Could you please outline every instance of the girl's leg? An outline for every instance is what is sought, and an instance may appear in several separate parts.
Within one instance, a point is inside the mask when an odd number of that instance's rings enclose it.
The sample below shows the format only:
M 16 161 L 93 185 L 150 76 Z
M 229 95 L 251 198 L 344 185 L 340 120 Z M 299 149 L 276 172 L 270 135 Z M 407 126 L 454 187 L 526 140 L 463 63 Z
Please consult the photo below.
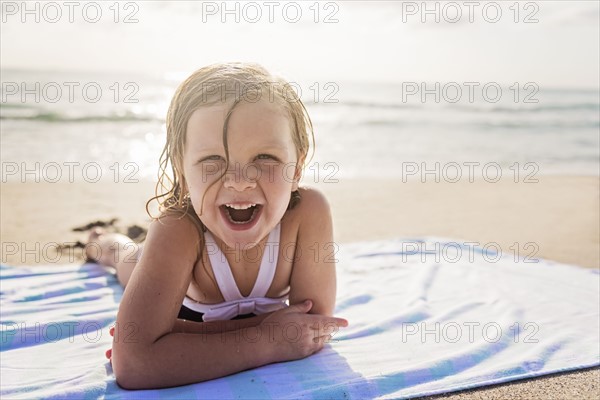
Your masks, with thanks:
M 118 233 L 106 233 L 102 228 L 94 228 L 91 232 L 85 250 L 86 255 L 89 259 L 97 261 L 100 264 L 112 267 L 116 269 L 117 278 L 122 286 L 125 287 L 129 279 L 138 260 L 142 247 L 126 236 Z

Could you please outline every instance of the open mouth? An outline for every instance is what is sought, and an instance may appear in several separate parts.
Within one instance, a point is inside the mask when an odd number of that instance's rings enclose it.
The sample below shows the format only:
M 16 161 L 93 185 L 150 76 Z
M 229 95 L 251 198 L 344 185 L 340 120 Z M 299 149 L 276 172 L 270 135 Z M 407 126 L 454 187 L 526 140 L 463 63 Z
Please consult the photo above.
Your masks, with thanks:
M 226 216 L 230 223 L 237 225 L 243 225 L 248 224 L 254 221 L 260 210 L 261 205 L 255 204 L 246 204 L 242 205 L 238 204 L 225 204 L 220 206 L 222 213 Z

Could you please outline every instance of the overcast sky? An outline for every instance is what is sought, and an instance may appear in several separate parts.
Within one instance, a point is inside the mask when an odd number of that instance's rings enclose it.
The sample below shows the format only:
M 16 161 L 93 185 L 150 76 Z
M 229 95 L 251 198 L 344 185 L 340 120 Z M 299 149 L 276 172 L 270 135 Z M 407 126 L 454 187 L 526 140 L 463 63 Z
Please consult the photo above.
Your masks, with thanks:
M 367 81 L 491 81 L 509 84 L 513 82 L 537 82 L 540 86 L 599 88 L 599 21 L 600 7 L 598 1 L 550 1 L 520 2 L 515 8 L 514 1 L 478 2 L 471 8 L 464 2 L 428 2 L 433 14 L 424 14 L 420 2 L 313 2 L 230 2 L 226 5 L 230 13 L 225 13 L 221 2 L 120 2 L 116 8 L 112 2 L 78 3 L 71 9 L 73 22 L 69 22 L 69 6 L 59 1 L 49 5 L 42 2 L 28 2 L 30 14 L 23 13 L 22 2 L 3 1 L 2 6 L 1 45 L 1 68 L 120 71 L 175 76 L 185 75 L 201 66 L 218 61 L 256 61 L 290 79 L 356 80 Z M 95 24 L 97 8 L 103 13 Z M 435 23 L 435 6 L 441 21 Z M 123 23 L 127 15 L 133 22 Z M 118 8 L 118 22 L 114 22 Z

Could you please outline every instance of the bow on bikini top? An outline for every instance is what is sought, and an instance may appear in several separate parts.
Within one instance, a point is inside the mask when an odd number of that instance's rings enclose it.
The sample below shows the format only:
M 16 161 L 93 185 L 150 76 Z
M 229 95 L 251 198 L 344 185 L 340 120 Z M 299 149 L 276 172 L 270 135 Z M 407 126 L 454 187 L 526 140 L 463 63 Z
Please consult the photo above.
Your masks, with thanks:
M 265 297 L 274 277 L 278 259 L 280 235 L 280 223 L 270 233 L 264 251 L 256 281 L 249 297 L 242 296 L 236 284 L 230 267 L 225 257 L 217 245 L 211 233 L 206 230 L 205 235 L 206 248 L 217 283 L 226 302 L 215 304 L 206 304 L 198 303 L 186 296 L 183 301 L 183 305 L 190 309 L 204 314 L 203 321 L 224 320 L 229 320 L 239 315 L 254 313 L 258 315 L 278 310 L 287 306 L 286 302 L 289 294 L 274 298 Z

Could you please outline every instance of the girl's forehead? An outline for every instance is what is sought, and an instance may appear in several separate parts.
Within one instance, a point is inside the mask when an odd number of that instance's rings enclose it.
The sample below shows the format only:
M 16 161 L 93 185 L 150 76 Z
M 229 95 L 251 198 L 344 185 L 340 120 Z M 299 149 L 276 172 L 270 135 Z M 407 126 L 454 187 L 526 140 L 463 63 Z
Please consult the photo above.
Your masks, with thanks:
M 194 111 L 188 120 L 187 127 L 188 132 L 197 128 L 204 128 L 201 130 L 206 130 L 206 128 L 217 128 L 219 125 L 222 129 L 229 107 L 225 104 L 222 104 L 218 104 L 199 108 Z
M 228 121 L 227 134 L 229 139 L 243 138 L 247 139 L 277 141 L 286 144 L 291 143 L 292 137 L 290 122 L 287 112 L 280 104 L 267 101 L 260 101 L 255 103 L 241 102 L 235 106 Z M 218 103 L 214 105 L 199 108 L 193 112 L 187 124 L 187 140 L 188 144 L 207 145 L 222 145 L 223 131 L 225 121 L 228 113 L 232 107 L 232 103 Z

